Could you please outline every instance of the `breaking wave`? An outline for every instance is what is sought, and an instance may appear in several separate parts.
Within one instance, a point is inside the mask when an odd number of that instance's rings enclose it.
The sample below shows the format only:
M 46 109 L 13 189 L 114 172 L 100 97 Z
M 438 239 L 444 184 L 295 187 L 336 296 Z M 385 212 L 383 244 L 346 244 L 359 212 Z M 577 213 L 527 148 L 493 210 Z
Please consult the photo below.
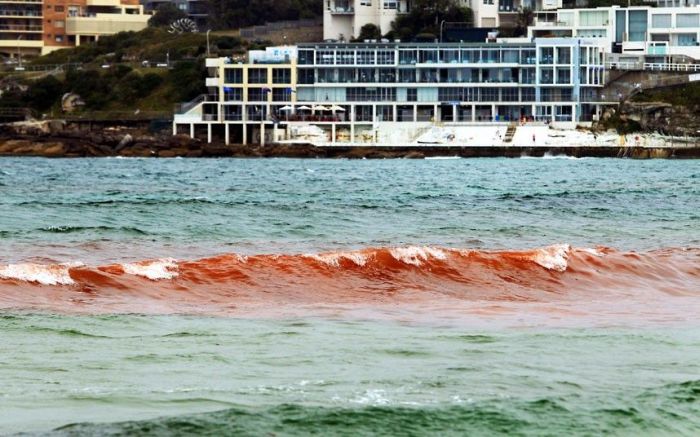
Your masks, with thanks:
M 160 259 L 100 266 L 87 266 L 80 264 L 20 264 L 0 265 L 0 308 L 9 309 L 93 312 L 186 313 L 228 314 L 258 308 L 311 307 L 329 305 L 414 305 L 427 311 L 437 308 L 458 308 L 466 302 L 545 302 L 596 302 L 610 298 L 627 302 L 637 301 L 643 304 L 672 296 L 691 298 L 700 297 L 700 249 L 665 249 L 642 253 L 624 252 L 604 247 L 576 248 L 563 244 L 530 250 L 488 251 L 422 246 L 389 247 L 310 254 L 223 255 L 195 260 Z

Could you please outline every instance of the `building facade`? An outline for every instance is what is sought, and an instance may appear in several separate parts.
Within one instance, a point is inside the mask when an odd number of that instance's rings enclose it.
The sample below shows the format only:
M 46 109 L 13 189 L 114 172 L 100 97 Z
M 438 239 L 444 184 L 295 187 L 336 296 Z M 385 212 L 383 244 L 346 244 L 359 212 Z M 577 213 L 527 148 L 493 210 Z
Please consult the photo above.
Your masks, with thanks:
M 410 12 L 413 6 L 412 0 L 324 0 L 324 40 L 332 40 L 347 41 L 358 37 L 362 27 L 367 24 L 375 24 L 380 30 L 383 36 L 391 30 L 391 23 L 400 15 Z M 460 5 L 471 9 L 473 14 L 473 26 L 483 28 L 495 28 L 501 26 L 516 27 L 518 12 L 526 8 L 534 10 L 553 10 L 562 7 L 562 0 L 457 0 Z
M 552 13 L 538 13 L 535 23 L 527 30 L 531 38 L 552 37 L 576 37 L 600 40 L 611 54 L 623 55 L 629 58 L 643 58 L 652 62 L 665 62 L 665 58 L 676 56 L 700 60 L 700 47 L 698 43 L 700 35 L 700 6 L 661 7 L 638 6 L 640 7 L 609 7 L 589 9 L 562 9 Z
M 591 40 L 547 38 L 528 42 L 509 42 L 486 44 L 410 44 L 406 43 L 370 44 L 325 43 L 300 45 L 287 51 L 285 58 L 252 56 L 247 63 L 234 64 L 224 58 L 206 60 L 210 71 L 208 97 L 191 103 L 175 116 L 174 131 L 194 134 L 195 126 L 206 126 L 210 142 L 213 129 L 222 130 L 226 141 L 246 143 L 266 138 L 294 140 L 294 133 L 313 129 L 320 134 L 320 142 L 337 143 L 375 142 L 385 134 L 401 131 L 409 137 L 423 126 L 534 122 L 572 125 L 593 120 L 600 112 L 602 102 L 598 92 L 605 83 L 602 46 Z
M 36 56 L 61 48 L 77 46 L 83 43 L 93 41 L 104 35 L 108 35 L 123 31 L 137 31 L 146 27 L 150 16 L 145 14 L 137 0 L 14 0 L 12 1 L 0 1 L 0 54 L 7 57 Z

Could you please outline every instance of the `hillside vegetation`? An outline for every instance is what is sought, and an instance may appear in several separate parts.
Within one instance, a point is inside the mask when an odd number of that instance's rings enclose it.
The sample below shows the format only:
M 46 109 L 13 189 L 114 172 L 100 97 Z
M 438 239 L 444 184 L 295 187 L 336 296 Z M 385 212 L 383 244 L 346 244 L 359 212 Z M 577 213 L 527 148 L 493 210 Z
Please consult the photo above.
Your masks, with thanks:
M 11 74 L 2 79 L 4 92 L 0 98 L 0 107 L 29 107 L 41 113 L 60 115 L 60 99 L 66 92 L 78 93 L 85 103 L 84 111 L 107 111 L 130 110 L 171 111 L 176 103 L 187 101 L 206 91 L 204 87 L 205 70 L 204 62 L 207 52 L 206 35 L 201 33 L 174 35 L 161 28 L 148 28 L 139 32 L 125 32 L 101 38 L 98 42 L 84 45 L 75 48 L 59 50 L 31 61 L 30 66 L 72 64 L 64 72 L 45 75 L 39 79 L 31 80 Z M 210 35 L 209 51 L 211 56 L 233 56 L 242 54 L 250 48 L 257 48 L 235 37 Z M 163 66 L 168 61 L 169 69 Z M 24 92 L 22 84 L 28 87 Z

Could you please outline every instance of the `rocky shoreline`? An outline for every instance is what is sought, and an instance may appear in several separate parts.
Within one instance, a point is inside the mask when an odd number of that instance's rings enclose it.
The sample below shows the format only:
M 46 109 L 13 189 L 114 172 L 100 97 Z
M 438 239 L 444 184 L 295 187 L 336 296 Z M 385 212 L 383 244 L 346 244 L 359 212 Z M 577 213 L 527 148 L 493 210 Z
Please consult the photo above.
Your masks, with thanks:
M 532 157 L 555 156 L 588 157 L 610 157 L 639 159 L 662 158 L 700 159 L 700 147 L 690 144 L 668 147 L 612 146 L 583 146 L 561 147 L 550 146 L 532 147 L 500 146 L 453 146 L 431 145 L 397 146 L 336 146 L 320 147 L 308 144 L 237 145 L 211 144 L 182 135 L 172 136 L 167 133 L 153 134 L 136 129 L 111 127 L 94 130 L 53 129 L 48 122 L 32 125 L 3 125 L 0 129 L 0 156 L 29 156 L 59 158 L 88 157 L 155 157 L 162 158 L 185 157 L 191 158 L 218 157 L 263 158 L 275 157 L 296 158 L 332 158 L 367 159 L 453 157 L 475 158 L 480 157 Z

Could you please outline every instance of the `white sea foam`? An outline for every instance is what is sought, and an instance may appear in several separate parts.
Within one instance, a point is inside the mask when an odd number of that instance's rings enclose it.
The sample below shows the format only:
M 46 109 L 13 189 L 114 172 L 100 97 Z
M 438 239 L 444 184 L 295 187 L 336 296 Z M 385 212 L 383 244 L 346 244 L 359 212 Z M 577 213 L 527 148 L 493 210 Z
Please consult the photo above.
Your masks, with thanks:
M 566 244 L 559 244 L 537 249 L 534 256 L 533 261 L 543 267 L 549 270 L 553 270 L 563 272 L 568 268 L 568 259 L 572 249 L 570 245 Z
M 454 160 L 463 159 L 459 156 L 435 156 L 433 157 L 426 157 L 423 159 L 428 160 Z
M 605 254 L 594 248 L 577 248 L 577 250 L 596 256 L 601 257 Z
M 335 252 L 337 253 L 314 254 L 308 254 L 304 256 L 318 261 L 332 267 L 339 267 L 341 259 L 346 259 L 361 267 L 365 266 L 367 262 L 367 256 L 359 252 Z
M 21 264 L 11 264 L 4 266 L 0 266 L 0 277 L 8 279 L 14 279 L 47 285 L 71 285 L 75 283 L 68 272 L 70 268 L 84 265 L 81 263 L 72 263 L 45 265 L 29 263 L 23 263 Z
M 446 252 L 440 249 L 428 247 L 409 246 L 390 249 L 390 253 L 393 258 L 404 263 L 419 266 L 431 258 L 442 260 L 447 258 Z
M 122 267 L 127 274 L 141 276 L 151 280 L 172 279 L 178 276 L 177 270 L 178 266 L 175 259 L 170 258 L 137 263 L 123 264 Z

